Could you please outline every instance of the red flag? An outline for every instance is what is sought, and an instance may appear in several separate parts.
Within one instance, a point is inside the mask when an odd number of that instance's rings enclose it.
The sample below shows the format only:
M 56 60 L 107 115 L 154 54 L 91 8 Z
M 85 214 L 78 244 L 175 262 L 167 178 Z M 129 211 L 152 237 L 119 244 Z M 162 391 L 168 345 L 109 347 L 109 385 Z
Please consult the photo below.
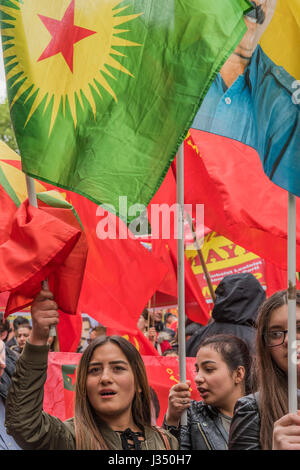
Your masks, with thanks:
M 76 244 L 80 236 L 80 231 L 71 225 L 62 221 L 40 209 L 30 206 L 26 200 L 17 210 L 12 223 L 9 239 L 0 245 L 0 261 L 1 267 L 0 292 L 11 292 L 6 308 L 6 316 L 30 304 L 40 289 L 41 282 L 57 269 L 66 259 Z M 62 306 L 65 306 L 62 298 Z
M 143 247 L 139 241 L 131 237 L 127 228 L 123 222 L 112 214 L 102 212 L 100 216 L 97 205 L 79 195 L 72 193 L 70 196 L 73 204 L 77 211 L 84 227 L 88 239 L 89 251 L 86 268 L 79 305 L 81 312 L 87 313 L 103 325 L 117 330 L 124 329 L 128 333 L 135 334 L 138 319 L 148 300 L 153 294 L 168 272 L 166 266 Z M 112 238 L 99 238 L 99 226 L 104 227 L 105 223 L 111 231 Z
M 134 345 L 141 355 L 159 356 L 160 355 L 156 349 L 153 345 L 143 333 L 138 329 L 136 329 L 135 333 L 129 333 L 126 331 L 122 331 L 110 328 L 107 328 L 107 335 L 109 336 L 114 335 L 118 335 L 122 336 Z
M 192 129 L 189 137 L 185 142 L 185 199 L 187 203 L 203 203 L 205 211 L 204 216 L 206 225 L 241 246 L 253 252 L 283 269 L 287 269 L 287 219 L 288 193 L 270 181 L 263 171 L 260 160 L 256 151 L 248 146 L 224 137 Z M 300 250 L 297 249 L 297 271 L 300 271 Z M 300 229 L 298 226 L 297 231 L 297 246 L 300 248 Z M 299 216 L 299 205 L 297 200 L 297 212 Z
M 11 228 L 14 215 L 17 209 L 16 205 L 6 191 L 0 185 L 0 245 L 7 241 Z
M 47 379 L 44 389 L 44 411 L 63 420 L 73 417 L 74 409 L 76 369 L 82 354 L 74 353 L 49 353 Z M 159 415 L 156 424 L 161 425 L 168 406 L 168 396 L 170 388 L 174 385 L 179 382 L 179 365 L 178 358 L 174 357 L 148 356 L 142 356 L 146 368 L 149 384 L 156 394 L 159 402 Z M 196 400 L 200 398 L 194 381 L 194 358 L 186 358 L 187 370 L 186 368 L 187 379 L 191 380 L 191 397 Z
M 177 245 L 176 232 L 173 230 L 176 223 L 176 211 L 174 211 L 174 216 L 166 217 L 159 222 L 157 215 L 159 206 L 167 205 L 170 209 L 176 202 L 176 182 L 172 166 L 169 170 L 163 183 L 151 201 L 148 207 L 148 214 L 152 230 L 152 239 L 153 253 L 159 255 L 165 262 L 169 268 L 168 273 L 168 278 L 166 277 L 163 283 L 159 286 L 158 290 L 173 296 L 177 296 Z M 205 325 L 210 317 L 209 312 L 209 308 L 203 296 L 199 285 L 186 258 L 185 259 L 185 307 L 187 316 L 193 321 Z
M 60 352 L 76 352 L 77 349 L 80 342 L 82 330 L 82 318 L 81 314 L 77 313 L 74 315 L 70 315 L 63 312 L 59 310 L 59 322 L 56 327 L 58 337 L 59 349 Z

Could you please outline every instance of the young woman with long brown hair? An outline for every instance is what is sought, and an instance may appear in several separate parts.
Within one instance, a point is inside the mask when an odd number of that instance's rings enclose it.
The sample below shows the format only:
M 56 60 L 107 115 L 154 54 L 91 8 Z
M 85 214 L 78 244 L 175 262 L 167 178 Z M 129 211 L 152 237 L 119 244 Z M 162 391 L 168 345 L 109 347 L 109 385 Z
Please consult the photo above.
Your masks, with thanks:
M 58 323 L 57 306 L 50 291 L 41 291 L 34 301 L 31 310 L 33 327 L 30 337 L 18 361 L 16 371 L 7 400 L 6 408 L 6 424 L 8 431 L 24 449 L 44 450 L 162 450 L 178 448 L 177 440 L 170 434 L 151 425 L 150 391 L 144 364 L 138 351 L 132 344 L 120 336 L 102 337 L 97 338 L 87 347 L 82 356 L 77 371 L 75 409 L 74 418 L 65 422 L 43 412 L 43 388 L 46 378 L 48 349 L 47 342 L 50 326 Z
M 273 429 L 278 427 L 278 421 L 284 424 L 288 413 L 288 310 L 287 291 L 279 291 L 268 298 L 261 306 L 257 321 L 255 372 L 257 383 L 257 393 L 244 397 L 237 402 L 230 430 L 229 449 L 234 450 L 270 450 L 278 447 L 273 440 Z M 300 340 L 300 292 L 296 292 L 297 339 Z M 300 369 L 298 365 L 298 388 L 300 388 Z

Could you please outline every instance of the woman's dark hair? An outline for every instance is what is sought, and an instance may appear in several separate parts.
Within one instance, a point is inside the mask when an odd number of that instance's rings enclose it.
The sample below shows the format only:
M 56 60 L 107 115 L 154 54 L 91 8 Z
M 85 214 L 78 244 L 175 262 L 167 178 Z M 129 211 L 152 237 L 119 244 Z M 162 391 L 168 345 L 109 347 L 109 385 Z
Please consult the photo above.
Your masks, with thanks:
M 150 388 L 150 393 L 151 401 L 155 410 L 155 418 L 158 419 L 160 412 L 160 405 L 159 400 L 157 394 L 153 388 L 151 386 Z
M 207 337 L 201 341 L 198 351 L 203 347 L 208 346 L 212 348 L 219 353 L 231 372 L 234 372 L 239 366 L 243 366 L 245 370 L 244 387 L 246 395 L 253 391 L 252 376 L 251 372 L 252 361 L 249 349 L 246 343 L 240 338 L 233 335 L 225 334 L 219 334 Z
M 143 429 L 146 426 L 151 426 L 151 414 L 150 391 L 144 363 L 137 349 L 128 341 L 124 337 L 116 336 L 101 336 L 95 339 L 85 350 L 80 360 L 77 372 L 75 403 L 75 415 L 74 420 L 75 424 L 76 446 L 76 450 L 87 450 L 108 449 L 110 444 L 105 442 L 97 425 L 97 417 L 94 410 L 89 401 L 87 395 L 86 385 L 89 365 L 95 349 L 108 343 L 112 343 L 119 347 L 128 360 L 134 376 L 135 386 L 135 394 L 132 405 L 132 411 L 133 419 L 137 426 Z
M 283 416 L 288 413 L 288 378 L 286 373 L 277 365 L 272 356 L 271 351 L 266 343 L 265 339 L 269 326 L 271 316 L 274 311 L 288 303 L 287 289 L 275 293 L 266 300 L 261 306 L 258 314 L 257 323 L 256 348 L 255 373 L 257 378 L 259 395 L 260 423 L 260 443 L 263 450 L 270 450 L 272 447 L 272 438 L 274 422 Z M 296 291 L 296 305 L 300 308 L 300 291 Z
M 3 322 L 3 317 L 4 315 L 1 311 L 0 316 L 0 332 L 1 334 L 5 332 L 7 332 L 8 333 L 10 329 L 10 324 L 8 320 L 6 318 Z

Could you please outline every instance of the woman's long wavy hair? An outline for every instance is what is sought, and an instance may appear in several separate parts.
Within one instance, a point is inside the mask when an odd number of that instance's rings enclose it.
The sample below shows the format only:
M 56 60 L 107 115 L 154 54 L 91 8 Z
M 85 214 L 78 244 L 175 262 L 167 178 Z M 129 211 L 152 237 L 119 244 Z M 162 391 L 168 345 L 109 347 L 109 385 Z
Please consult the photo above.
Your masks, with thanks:
M 88 399 L 86 385 L 89 365 L 95 349 L 109 343 L 117 345 L 126 357 L 130 365 L 133 372 L 135 385 L 135 394 L 132 405 L 132 413 L 135 424 L 142 429 L 146 426 L 151 426 L 151 418 L 150 391 L 144 363 L 137 349 L 128 341 L 122 337 L 118 336 L 101 336 L 96 339 L 87 347 L 82 356 L 78 368 L 77 373 L 75 403 L 75 413 L 74 417 L 76 445 L 76 450 L 100 450 L 109 449 L 109 443 L 106 443 L 97 424 L 96 414 Z
M 276 364 L 271 355 L 271 351 L 265 340 L 265 336 L 268 330 L 271 315 L 273 311 L 288 303 L 287 290 L 277 292 L 271 296 L 264 302 L 260 308 L 257 320 L 256 353 L 255 364 L 255 374 L 257 381 L 257 386 L 259 393 L 259 405 L 261 425 L 260 428 L 260 443 L 263 450 L 268 450 L 272 449 L 272 439 L 274 422 L 279 419 L 284 415 L 288 413 L 288 378 L 286 373 Z M 296 292 L 296 304 L 300 307 L 300 291 Z

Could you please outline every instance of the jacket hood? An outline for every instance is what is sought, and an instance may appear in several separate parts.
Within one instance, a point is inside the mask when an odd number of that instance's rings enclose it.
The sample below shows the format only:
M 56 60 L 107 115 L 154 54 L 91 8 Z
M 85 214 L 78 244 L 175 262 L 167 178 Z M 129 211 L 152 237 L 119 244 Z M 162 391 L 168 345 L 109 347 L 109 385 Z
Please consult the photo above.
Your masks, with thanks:
M 216 299 L 212 314 L 213 319 L 218 322 L 240 324 L 252 326 L 256 323 L 256 319 L 258 314 L 258 309 L 267 296 L 258 280 L 250 273 L 242 273 L 240 274 L 225 276 L 220 283 L 215 291 Z

